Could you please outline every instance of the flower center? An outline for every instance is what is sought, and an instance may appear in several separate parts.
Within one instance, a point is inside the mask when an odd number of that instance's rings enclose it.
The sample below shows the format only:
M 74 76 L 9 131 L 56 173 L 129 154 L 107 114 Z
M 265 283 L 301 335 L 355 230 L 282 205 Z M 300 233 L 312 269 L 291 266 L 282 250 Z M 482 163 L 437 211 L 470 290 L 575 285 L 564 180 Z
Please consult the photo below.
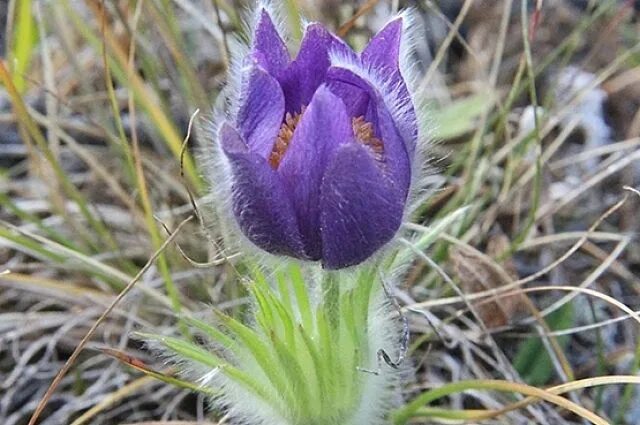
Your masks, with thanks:
M 301 112 L 293 114 L 287 112 L 283 123 L 280 128 L 273 148 L 269 158 L 269 163 L 273 169 L 277 169 L 292 140 L 295 129 L 300 122 L 304 113 L 306 107 L 302 106 Z M 372 152 L 376 160 L 381 161 L 384 153 L 384 146 L 382 140 L 376 137 L 372 123 L 365 120 L 364 116 L 361 116 L 352 118 L 352 128 L 356 141 L 369 148 Z
M 360 143 L 369 148 L 372 152 L 376 160 L 382 161 L 384 146 L 382 140 L 376 137 L 372 123 L 365 120 L 364 116 L 361 116 L 352 118 L 352 126 L 355 139 Z
M 269 158 L 269 162 L 273 169 L 277 169 L 292 139 L 295 130 L 300 121 L 305 110 L 305 106 L 302 106 L 302 111 L 293 115 L 287 111 L 284 121 L 281 126 L 273 148 Z

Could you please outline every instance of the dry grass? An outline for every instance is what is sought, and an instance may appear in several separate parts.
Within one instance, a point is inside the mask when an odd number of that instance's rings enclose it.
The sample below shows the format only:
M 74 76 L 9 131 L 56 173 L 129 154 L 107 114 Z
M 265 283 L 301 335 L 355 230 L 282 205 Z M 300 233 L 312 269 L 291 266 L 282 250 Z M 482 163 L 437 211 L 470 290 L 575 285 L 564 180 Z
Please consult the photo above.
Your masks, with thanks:
M 411 358 L 417 378 L 406 386 L 407 401 L 438 388 L 442 395 L 416 412 L 415 424 L 454 420 L 492 424 L 541 423 L 582 423 L 582 419 L 551 403 L 531 402 L 514 386 L 498 391 L 486 383 L 497 378 L 544 388 L 616 424 L 640 422 L 640 393 L 631 386 L 640 366 L 639 318 L 640 302 L 640 250 L 637 241 L 640 174 L 640 15 L 633 1 L 348 1 L 284 1 L 290 12 L 299 10 L 340 30 L 350 43 L 359 48 L 393 10 L 407 3 L 415 4 L 428 31 L 416 57 L 422 70 L 421 92 L 433 112 L 435 173 L 430 179 L 439 189 L 424 201 L 401 242 L 410 250 L 413 263 L 396 292 L 412 326 Z M 121 362 L 140 363 L 169 376 L 173 373 L 131 336 L 132 331 L 173 329 L 188 335 L 178 313 L 202 311 L 209 304 L 240 316 L 248 299 L 237 279 L 244 271 L 233 264 L 205 207 L 206 191 L 193 159 L 190 140 L 180 169 L 183 140 L 195 110 L 205 111 L 194 119 L 204 121 L 225 79 L 228 38 L 242 33 L 240 0 L 153 0 L 135 1 L 61 0 L 53 2 L 10 1 L 0 6 L 3 61 L 0 67 L 0 270 L 0 344 L 0 423 L 26 424 L 56 375 L 90 331 L 95 330 L 49 399 L 39 424 L 73 424 L 225 422 L 221 412 L 208 412 L 203 397 L 148 377 Z M 183 220 L 194 213 L 189 193 L 193 193 L 201 215 L 174 233 Z M 104 348 L 127 354 L 117 361 Z M 429 241 L 427 251 L 417 242 L 424 234 Z M 176 243 L 167 244 L 167 232 L 174 234 Z M 627 375 L 594 381 L 588 378 Z

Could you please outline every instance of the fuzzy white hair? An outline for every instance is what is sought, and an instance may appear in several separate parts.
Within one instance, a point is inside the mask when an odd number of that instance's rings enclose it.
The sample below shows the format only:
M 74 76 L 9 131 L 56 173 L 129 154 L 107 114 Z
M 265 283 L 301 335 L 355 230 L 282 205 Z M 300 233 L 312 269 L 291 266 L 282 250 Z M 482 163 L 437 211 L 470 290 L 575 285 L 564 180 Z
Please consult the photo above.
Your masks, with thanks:
M 215 225 L 221 230 L 226 246 L 250 254 L 267 271 L 282 267 L 282 259 L 259 249 L 244 236 L 232 214 L 232 186 L 230 166 L 221 149 L 218 133 L 223 122 L 237 116 L 240 107 L 243 63 L 249 52 L 257 23 L 263 11 L 268 13 L 285 43 L 289 40 L 285 22 L 286 18 L 282 1 L 261 0 L 248 16 L 245 31 L 249 39 L 233 38 L 230 42 L 228 81 L 219 96 L 209 117 L 199 128 L 200 150 L 199 158 L 212 191 L 205 201 L 215 209 L 217 218 Z M 428 191 L 424 179 L 430 169 L 427 155 L 432 125 L 423 93 L 416 92 L 419 86 L 418 65 L 415 59 L 416 46 L 421 42 L 424 29 L 417 18 L 417 11 L 410 9 L 391 19 L 401 18 L 403 27 L 400 49 L 400 71 L 411 95 L 411 99 L 403 99 L 397 95 L 400 87 L 393 84 L 372 67 L 367 67 L 337 52 L 330 52 L 331 65 L 343 67 L 372 83 L 381 95 L 394 120 L 403 120 L 413 107 L 417 115 L 418 133 L 415 156 L 412 160 L 412 179 L 404 221 L 409 217 Z M 288 423 L 278 410 L 241 387 L 218 370 L 195 366 L 173 357 L 174 362 L 180 362 L 188 378 L 195 379 L 203 385 L 220 389 L 219 395 L 213 399 L 214 404 L 225 409 L 237 424 L 282 425 Z M 349 422 L 341 425 L 386 424 L 384 414 L 401 403 L 399 389 L 402 382 L 411 375 L 408 364 L 396 370 L 384 364 L 362 366 L 381 370 L 378 375 L 362 372 L 362 393 L 359 406 Z M 369 358 L 376 359 L 378 350 L 382 348 L 389 353 L 396 353 L 398 345 L 399 326 L 393 318 L 395 313 L 383 291 L 379 290 L 371 306 L 369 329 Z M 307 282 L 318 282 L 319 266 L 302 263 Z M 356 273 L 352 267 L 339 272 L 340 282 L 355 284 Z M 377 252 L 368 262 L 380 262 L 396 244 L 391 242 Z M 321 300 L 321 286 L 312 284 L 312 302 Z
M 347 418 L 342 417 L 324 425 L 383 425 L 388 423 L 387 413 L 402 404 L 401 387 L 413 375 L 410 363 L 406 361 L 396 369 L 379 361 L 377 354 L 380 349 L 384 349 L 393 358 L 398 356 L 399 345 L 398 336 L 403 332 L 395 316 L 397 312 L 383 291 L 379 290 L 370 303 L 367 333 L 369 344 L 367 348 L 371 364 L 361 365 L 359 388 L 361 392 L 354 409 Z M 163 356 L 167 364 L 177 366 L 182 378 L 206 388 L 214 390 L 217 394 L 211 398 L 211 403 L 221 409 L 237 425 L 306 425 L 290 415 L 289 407 L 283 399 L 279 399 L 276 405 L 272 405 L 225 375 L 223 368 L 219 367 L 210 368 L 173 354 L 168 354 L 161 341 L 147 341 L 147 347 Z M 255 361 L 230 354 L 229 348 L 212 345 L 207 348 L 218 353 L 227 353 L 225 357 L 227 361 L 251 376 L 261 376 L 261 380 L 268 379 Z M 319 277 L 318 266 L 313 266 L 305 271 L 305 282 Z M 351 288 L 356 282 L 352 275 L 346 274 L 340 283 Z M 320 285 L 311 285 L 317 291 L 321 291 Z M 316 294 L 318 300 L 320 295 Z

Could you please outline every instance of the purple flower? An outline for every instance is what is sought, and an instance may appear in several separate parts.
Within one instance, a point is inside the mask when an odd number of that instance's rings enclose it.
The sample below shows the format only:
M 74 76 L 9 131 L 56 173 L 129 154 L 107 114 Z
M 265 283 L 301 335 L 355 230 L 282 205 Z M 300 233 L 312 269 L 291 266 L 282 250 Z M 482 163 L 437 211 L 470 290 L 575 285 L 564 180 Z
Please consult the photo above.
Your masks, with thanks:
M 327 269 L 339 269 L 363 262 L 393 238 L 401 224 L 412 178 L 411 172 L 418 132 L 416 116 L 400 64 L 401 49 L 406 37 L 403 33 L 403 16 L 393 19 L 372 39 L 362 53 L 358 54 L 319 23 L 308 24 L 297 56 L 292 59 L 268 12 L 262 8 L 258 14 L 251 49 L 243 62 L 238 109 L 220 127 L 218 137 L 232 177 L 231 194 L 232 211 L 241 231 L 254 244 L 270 253 L 321 262 Z

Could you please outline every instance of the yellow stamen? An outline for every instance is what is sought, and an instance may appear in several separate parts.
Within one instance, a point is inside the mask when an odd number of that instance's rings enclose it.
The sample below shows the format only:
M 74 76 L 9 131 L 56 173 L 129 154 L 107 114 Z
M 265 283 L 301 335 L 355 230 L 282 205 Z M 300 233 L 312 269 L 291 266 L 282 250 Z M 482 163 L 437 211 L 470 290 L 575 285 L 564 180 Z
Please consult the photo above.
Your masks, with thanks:
M 287 112 L 284 121 L 281 126 L 273 148 L 269 158 L 269 162 L 273 169 L 277 169 L 283 157 L 291 142 L 295 130 L 301 119 L 305 109 L 303 105 L 301 112 L 291 115 L 291 113 Z
M 384 151 L 384 146 L 382 140 L 376 137 L 372 123 L 365 120 L 364 116 L 360 116 L 358 117 L 352 118 L 352 126 L 355 138 L 357 141 L 371 149 L 377 161 L 381 161 Z

